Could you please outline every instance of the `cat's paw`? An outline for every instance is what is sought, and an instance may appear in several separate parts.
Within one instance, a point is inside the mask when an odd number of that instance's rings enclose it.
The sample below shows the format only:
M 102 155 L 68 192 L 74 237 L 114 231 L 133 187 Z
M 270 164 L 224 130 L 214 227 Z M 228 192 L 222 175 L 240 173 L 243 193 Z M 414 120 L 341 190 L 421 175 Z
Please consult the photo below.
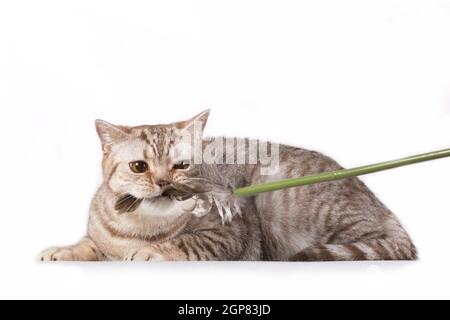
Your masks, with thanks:
M 95 261 L 104 260 L 103 256 L 96 248 L 94 243 L 89 238 L 84 238 L 78 243 L 74 245 L 61 247 L 54 247 L 43 251 L 39 256 L 39 260 L 44 261 Z
M 55 247 L 45 250 L 39 254 L 39 259 L 41 261 L 47 262 L 50 261 L 74 261 L 75 259 L 72 248 L 70 247 Z
M 128 261 L 136 262 L 151 261 L 167 261 L 163 254 L 159 253 L 157 249 L 151 247 L 147 247 L 138 250 L 129 255 L 125 260 Z

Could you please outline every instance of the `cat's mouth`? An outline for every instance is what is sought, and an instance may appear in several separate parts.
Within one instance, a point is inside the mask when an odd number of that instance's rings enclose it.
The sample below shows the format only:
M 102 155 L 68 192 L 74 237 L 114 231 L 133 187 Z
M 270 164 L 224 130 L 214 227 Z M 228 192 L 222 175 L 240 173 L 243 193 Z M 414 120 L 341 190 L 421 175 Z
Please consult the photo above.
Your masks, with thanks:
M 173 199 L 180 201 L 184 201 L 189 199 L 193 197 L 196 193 L 195 190 L 191 189 L 181 188 L 179 186 L 171 185 L 164 189 L 160 197 L 165 197 Z
M 147 200 L 156 201 L 159 199 L 170 199 L 180 201 L 185 201 L 195 196 L 200 191 L 193 188 L 183 184 L 171 184 L 163 189 L 161 194 L 157 196 L 149 198 L 139 198 L 133 195 L 129 194 L 125 194 L 117 199 L 115 205 L 115 209 L 119 214 L 130 213 L 136 211 L 142 203 L 143 201 Z
M 117 199 L 115 206 L 115 210 L 120 214 L 129 213 L 136 211 L 142 203 L 143 201 L 147 200 L 154 201 L 160 199 L 170 199 L 178 201 L 185 201 L 191 198 L 196 195 L 205 193 L 209 191 L 206 187 L 199 184 L 195 184 L 177 183 L 176 182 L 167 186 L 163 189 L 161 194 L 157 196 L 149 198 L 139 198 L 133 195 L 129 194 L 125 194 Z

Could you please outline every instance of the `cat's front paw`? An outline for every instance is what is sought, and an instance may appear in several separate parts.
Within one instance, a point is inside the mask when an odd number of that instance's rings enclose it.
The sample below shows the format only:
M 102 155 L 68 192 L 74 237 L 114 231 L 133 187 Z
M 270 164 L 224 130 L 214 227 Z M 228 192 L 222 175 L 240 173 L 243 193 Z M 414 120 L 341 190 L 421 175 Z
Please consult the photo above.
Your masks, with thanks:
M 128 261 L 138 262 L 149 261 L 167 261 L 167 260 L 162 253 L 161 253 L 156 249 L 151 247 L 147 247 L 138 250 L 129 255 L 125 260 Z
M 78 243 L 74 245 L 61 247 L 55 247 L 45 250 L 38 256 L 41 261 L 96 261 L 103 260 L 104 257 L 95 245 L 93 241 L 88 238 L 84 238 Z
M 45 250 L 39 254 L 39 259 L 41 261 L 74 261 L 75 259 L 72 248 L 70 247 L 55 247 Z

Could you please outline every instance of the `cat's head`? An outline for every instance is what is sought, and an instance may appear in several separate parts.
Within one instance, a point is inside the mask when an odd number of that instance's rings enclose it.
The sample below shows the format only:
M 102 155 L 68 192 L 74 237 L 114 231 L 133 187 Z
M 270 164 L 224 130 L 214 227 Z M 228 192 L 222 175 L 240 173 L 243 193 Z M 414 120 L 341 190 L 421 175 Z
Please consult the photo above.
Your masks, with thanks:
M 104 156 L 102 163 L 104 182 L 115 194 L 122 195 L 128 194 L 136 198 L 154 198 L 162 195 L 167 188 L 173 183 L 183 180 L 191 169 L 193 161 L 193 146 L 195 138 L 202 138 L 202 134 L 211 111 L 207 110 L 189 120 L 165 125 L 148 125 L 132 127 L 114 125 L 102 120 L 96 120 L 96 128 L 101 141 Z

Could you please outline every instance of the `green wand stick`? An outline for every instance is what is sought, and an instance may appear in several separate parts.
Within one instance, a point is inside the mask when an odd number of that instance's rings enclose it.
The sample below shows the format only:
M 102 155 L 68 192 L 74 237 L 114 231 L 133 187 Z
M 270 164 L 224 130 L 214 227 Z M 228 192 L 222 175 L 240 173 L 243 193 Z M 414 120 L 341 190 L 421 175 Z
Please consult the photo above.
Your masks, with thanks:
M 413 164 L 446 157 L 450 157 L 450 149 L 446 149 L 438 151 L 422 154 L 400 159 L 365 166 L 349 169 L 344 169 L 331 172 L 326 172 L 315 175 L 270 182 L 236 189 L 234 191 L 234 195 L 241 197 L 252 196 L 261 193 L 274 191 L 282 189 L 330 181 L 338 180 L 377 172 Z

